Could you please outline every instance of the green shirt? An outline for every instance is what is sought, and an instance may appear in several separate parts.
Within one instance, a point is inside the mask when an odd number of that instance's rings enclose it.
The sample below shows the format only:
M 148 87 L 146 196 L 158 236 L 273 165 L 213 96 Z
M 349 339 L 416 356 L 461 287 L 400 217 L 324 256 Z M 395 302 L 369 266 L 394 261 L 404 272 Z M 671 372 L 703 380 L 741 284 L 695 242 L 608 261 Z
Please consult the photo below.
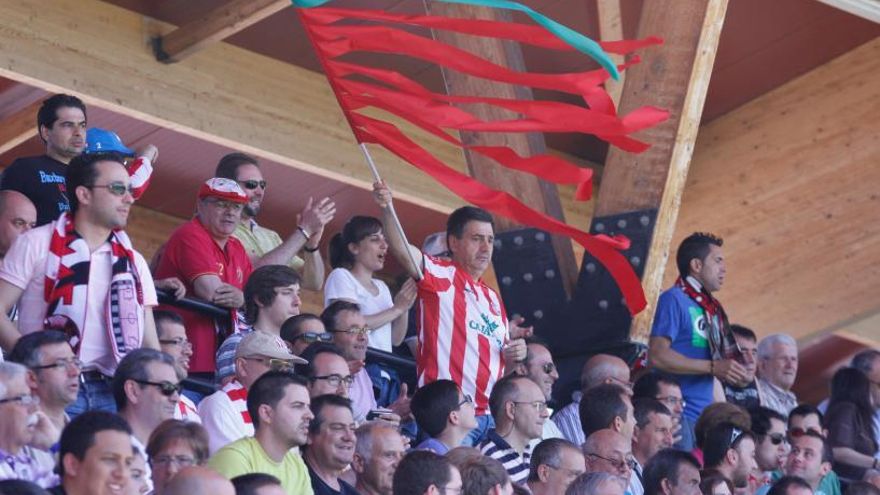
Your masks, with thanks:
M 282 244 L 282 239 L 275 231 L 259 226 L 253 219 L 240 222 L 236 228 L 233 234 L 243 245 L 251 259 L 260 258 L 277 247 Z M 301 269 L 305 263 L 303 259 L 295 255 L 289 262 L 289 266 L 297 270 Z
M 300 455 L 289 451 L 280 462 L 276 462 L 268 456 L 262 447 L 254 437 L 248 437 L 236 441 L 221 448 L 208 461 L 207 465 L 225 477 L 231 479 L 240 475 L 259 472 L 269 474 L 279 479 L 285 492 L 292 495 L 313 495 L 313 490 L 307 468 Z

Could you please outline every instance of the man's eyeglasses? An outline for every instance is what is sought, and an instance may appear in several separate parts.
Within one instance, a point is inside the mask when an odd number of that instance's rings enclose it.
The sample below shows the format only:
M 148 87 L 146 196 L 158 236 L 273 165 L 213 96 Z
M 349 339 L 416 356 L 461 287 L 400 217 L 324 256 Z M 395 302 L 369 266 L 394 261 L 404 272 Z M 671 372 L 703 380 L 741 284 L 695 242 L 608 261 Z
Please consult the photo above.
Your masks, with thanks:
M 579 476 L 584 473 L 584 471 L 565 468 L 557 466 L 554 466 L 550 464 L 544 464 L 548 467 L 555 470 L 560 471 L 566 474 L 571 478 L 575 478 Z
M 39 405 L 40 401 L 38 396 L 28 395 L 21 395 L 14 397 L 0 399 L 0 404 L 18 402 L 22 405 L 27 407 Z
M 635 468 L 636 462 L 634 458 L 630 455 L 623 459 L 613 459 L 602 456 L 598 454 L 591 453 L 586 455 L 592 457 L 604 460 L 610 463 L 613 467 L 619 471 L 623 471 L 625 467 L 631 470 Z
M 547 403 L 544 401 L 538 401 L 522 402 L 512 401 L 516 405 L 531 405 L 538 413 L 542 413 L 546 411 L 548 407 Z
M 225 210 L 233 211 L 235 212 L 240 211 L 244 208 L 244 204 L 240 203 L 236 203 L 222 200 L 219 200 L 215 198 L 207 198 L 203 201 L 216 207 Z
M 30 369 L 35 371 L 55 368 L 68 369 L 72 367 L 78 370 L 82 369 L 83 365 L 83 362 L 77 358 L 70 358 L 66 359 L 59 359 L 49 364 L 32 366 Z
M 771 434 L 767 435 L 767 437 L 773 445 L 779 445 L 787 440 L 784 434 L 778 433 L 774 433 L 776 434 Z
M 127 193 L 133 195 L 134 195 L 134 187 L 130 184 L 126 184 L 122 182 L 112 182 L 105 185 L 93 185 L 88 187 L 93 188 L 103 188 L 107 189 L 110 193 L 116 196 L 123 196 Z
M 159 382 L 155 382 L 144 380 L 132 379 L 137 383 L 144 385 L 154 386 L 158 388 L 163 396 L 171 396 L 176 393 L 180 393 L 183 387 L 178 383 L 174 383 L 167 381 Z
M 686 401 L 682 398 L 677 397 L 673 396 L 659 396 L 655 399 L 671 407 L 675 407 L 675 406 L 679 405 L 683 408 L 687 407 L 686 406 Z
M 463 398 L 460 401 L 457 406 L 459 408 L 466 404 L 473 404 L 474 402 L 472 396 L 469 394 L 464 394 Z
M 310 344 L 318 341 L 328 343 L 332 341 L 332 336 L 328 333 L 305 332 L 303 333 L 292 337 L 291 341 L 296 341 L 297 339 L 301 339 L 308 344 Z
M 325 380 L 333 387 L 337 388 L 344 383 L 346 387 L 350 387 L 353 382 L 353 377 L 350 375 L 344 376 L 344 377 L 338 374 L 331 374 L 333 375 L 314 376 L 311 380 Z
M 160 455 L 151 458 L 149 463 L 153 466 L 168 466 L 175 464 L 181 468 L 193 466 L 197 463 L 196 459 L 192 457 L 184 455 L 171 456 L 169 455 Z
M 369 326 L 362 327 L 354 327 L 344 330 L 331 330 L 331 332 L 336 333 L 345 333 L 351 335 L 365 335 L 369 334 L 372 330 Z
M 186 348 L 191 348 L 192 344 L 187 338 L 183 337 L 179 337 L 172 339 L 159 339 L 160 344 L 178 346 Z
M 294 367 L 294 362 L 291 360 L 277 358 L 248 357 L 244 359 L 262 363 L 267 365 L 271 370 L 276 371 L 280 371 L 289 370 Z
M 265 190 L 267 186 L 267 180 L 245 180 L 243 181 L 238 181 L 244 188 L 249 190 L 253 190 L 259 187 Z
M 552 362 L 548 362 L 541 365 L 541 367 L 542 371 L 547 374 L 552 374 L 555 370 L 556 372 L 556 367 L 554 363 Z

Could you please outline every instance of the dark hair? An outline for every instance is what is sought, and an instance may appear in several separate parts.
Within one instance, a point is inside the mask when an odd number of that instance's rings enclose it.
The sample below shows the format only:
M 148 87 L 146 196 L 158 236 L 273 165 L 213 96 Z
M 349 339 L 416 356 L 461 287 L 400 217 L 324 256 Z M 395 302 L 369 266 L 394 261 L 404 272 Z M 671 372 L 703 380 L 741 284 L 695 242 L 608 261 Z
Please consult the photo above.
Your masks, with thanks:
M 503 464 L 497 459 L 487 456 L 476 456 L 467 460 L 458 466 L 463 484 L 461 493 L 466 494 L 488 494 L 493 487 L 497 485 L 504 486 L 511 482 L 510 478 Z
M 124 167 L 124 157 L 120 154 L 116 152 L 102 152 L 100 153 L 90 153 L 78 155 L 72 159 L 66 168 L 66 190 L 71 213 L 75 214 L 79 207 L 76 191 L 78 187 L 85 187 L 89 188 L 95 185 L 98 175 L 96 164 L 100 162 L 108 161 L 115 162 Z
M 527 347 L 527 352 L 525 360 L 524 359 L 523 364 L 528 365 L 533 358 L 533 354 L 530 352 L 528 352 L 528 345 L 537 345 L 545 348 L 550 353 L 552 358 L 552 352 L 549 343 L 544 339 L 539 336 L 535 335 L 530 336 L 525 338 L 525 343 Z
M 761 406 L 749 409 L 751 424 L 751 431 L 756 437 L 757 441 L 762 441 L 772 427 L 772 419 L 778 420 L 784 424 L 787 424 L 787 418 L 775 410 Z
M 824 416 L 822 412 L 816 407 L 810 404 L 806 403 L 802 403 L 795 407 L 789 414 L 787 425 L 790 429 L 791 425 L 791 421 L 792 417 L 799 416 L 805 417 L 812 414 L 816 415 L 820 424 L 824 424 Z
M 800 488 L 809 490 L 812 494 L 813 489 L 809 483 L 808 483 L 802 478 L 795 476 L 783 476 L 772 485 L 766 495 L 787 495 L 789 488 Z
M 236 476 L 230 480 L 234 486 L 236 495 L 257 495 L 260 488 L 267 486 L 281 486 L 281 481 L 273 475 L 260 472 L 253 472 Z
M 792 444 L 797 440 L 804 437 L 810 437 L 819 440 L 822 446 L 822 451 L 820 452 L 821 462 L 833 463 L 833 453 L 832 448 L 827 439 L 820 433 L 810 429 L 811 430 L 806 430 L 796 436 L 790 435 L 789 443 Z
M 727 422 L 732 424 L 741 430 L 751 430 L 751 420 L 747 411 L 743 408 L 735 404 L 727 402 L 718 402 L 706 406 L 698 418 L 694 426 L 694 435 L 695 445 L 702 445 L 707 431 L 719 424 Z
M 420 429 L 424 430 L 430 437 L 437 437 L 447 428 L 449 414 L 459 409 L 459 387 L 454 381 L 446 379 L 440 379 L 416 389 L 410 404 L 411 410 Z
M 0 495 L 49 495 L 49 492 L 32 482 L 21 479 L 6 479 L 4 480 L 0 480 Z
M 508 401 L 516 401 L 520 392 L 516 382 L 519 380 L 530 380 L 526 377 L 510 374 L 498 380 L 493 387 L 489 397 L 489 406 L 491 414 L 497 425 L 504 413 L 505 405 Z
M 85 117 L 87 117 L 87 112 L 86 107 L 82 100 L 75 96 L 66 94 L 56 94 L 43 101 L 41 106 L 38 111 L 37 118 L 38 133 L 41 139 L 45 142 L 40 131 L 42 126 L 51 129 L 58 118 L 57 112 L 60 108 L 67 107 L 76 108 L 80 109 Z
M 163 332 L 159 329 L 162 328 L 161 323 L 165 322 L 173 324 L 178 324 L 185 327 L 185 321 L 179 313 L 168 310 L 153 310 L 153 317 L 157 331 L 157 335 L 161 340 Z
M 690 261 L 693 259 L 705 260 L 710 250 L 710 246 L 713 245 L 720 247 L 723 245 L 723 239 L 709 233 L 696 232 L 684 239 L 678 247 L 676 258 L 676 262 L 679 273 L 682 278 L 687 277 L 690 273 Z
M 850 483 L 845 492 L 844 495 L 880 495 L 880 489 L 871 482 L 863 481 L 856 481 Z
M 585 437 L 589 437 L 594 432 L 603 429 L 609 428 L 616 417 L 627 419 L 627 405 L 622 397 L 626 392 L 621 386 L 614 384 L 602 384 L 585 391 L 579 405 L 579 416 Z
M 294 364 L 294 374 L 310 379 L 314 376 L 315 370 L 314 369 L 316 358 L 319 354 L 326 353 L 334 354 L 344 359 L 344 356 L 338 347 L 331 343 L 319 342 L 314 342 L 305 348 L 300 357 L 306 360 L 307 364 Z
M 272 304 L 277 296 L 276 288 L 289 286 L 300 283 L 300 278 L 297 272 L 289 266 L 279 265 L 265 265 L 254 270 L 248 278 L 244 288 L 245 314 L 245 321 L 252 325 L 256 322 L 261 306 L 268 306 Z
M 405 455 L 398 465 L 393 475 L 392 490 L 393 495 L 423 495 L 431 485 L 441 488 L 451 481 L 453 466 L 448 459 L 431 451 L 423 450 L 414 450 Z
M 712 471 L 703 475 L 699 486 L 703 495 L 714 495 L 714 487 L 722 483 L 726 484 L 731 494 L 735 493 L 733 484 L 730 479 L 716 471 Z
M 43 330 L 23 335 L 17 340 L 12 350 L 7 356 L 7 360 L 13 362 L 18 363 L 28 368 L 32 368 L 40 365 L 40 354 L 42 347 L 52 344 L 69 344 L 67 336 L 62 332 L 55 330 Z
M 836 371 L 831 380 L 831 392 L 825 419 L 827 423 L 828 413 L 835 409 L 838 404 L 849 403 L 855 406 L 856 413 L 870 437 L 875 439 L 875 428 L 873 420 L 874 410 L 871 403 L 871 383 L 866 374 L 858 369 L 845 367 Z M 825 427 L 830 428 L 830 424 Z
M 720 423 L 707 431 L 705 435 L 704 440 L 700 447 L 703 451 L 704 464 L 706 468 L 716 468 L 720 465 L 728 451 L 736 448 L 745 438 L 751 438 L 754 442 L 754 435 L 748 430 L 742 430 L 732 423 Z M 738 430 L 739 434 L 735 434 Z
M 209 444 L 208 433 L 200 423 L 172 419 L 168 419 L 159 424 L 150 435 L 146 448 L 147 457 L 152 459 L 168 446 L 177 441 L 183 441 L 191 448 L 199 465 L 205 462 L 209 456 Z
M 866 349 L 854 355 L 851 362 L 851 367 L 858 369 L 865 373 L 866 375 L 871 372 L 875 362 L 880 356 L 880 351 L 873 349 Z
M 754 331 L 744 326 L 737 324 L 731 324 L 730 328 L 733 334 L 740 337 L 757 342 L 757 337 Z
M 689 464 L 696 469 L 700 470 L 700 464 L 692 454 L 672 448 L 667 448 L 661 450 L 650 459 L 645 466 L 642 474 L 644 491 L 645 495 L 662 495 L 663 492 L 661 484 L 663 479 L 668 479 L 673 485 L 677 484 L 681 465 L 685 464 Z
M 355 260 L 353 255 L 349 249 L 349 244 L 357 244 L 362 240 L 374 234 L 381 232 L 384 228 L 382 222 L 375 217 L 363 216 L 358 215 L 351 218 L 346 223 L 341 231 L 332 237 L 329 244 L 329 259 L 330 263 L 333 268 L 344 268 L 351 269 L 354 265 Z
M 322 414 L 324 409 L 330 407 L 344 408 L 353 411 L 352 407 L 352 403 L 350 399 L 333 394 L 325 394 L 312 399 L 310 407 L 314 416 L 309 425 L 309 435 L 313 435 L 319 433 L 324 420 Z
M 84 459 L 87 451 L 94 445 L 97 433 L 104 431 L 118 431 L 130 435 L 132 431 L 128 423 L 119 415 L 105 411 L 93 410 L 81 414 L 72 419 L 62 431 L 59 443 L 58 466 L 59 473 L 63 478 L 64 472 L 63 462 L 66 454 L 71 454 L 80 461 Z
M 320 317 L 312 313 L 301 313 L 285 320 L 280 329 L 280 337 L 285 341 L 291 343 L 294 341 L 294 337 L 298 335 L 302 324 L 310 320 L 314 320 L 321 321 Z
M 131 351 L 122 358 L 112 379 L 112 389 L 117 408 L 120 412 L 127 407 L 127 399 L 124 387 L 127 380 L 139 381 L 147 381 L 151 379 L 147 370 L 147 365 L 153 362 L 157 362 L 164 363 L 172 367 L 175 367 L 175 361 L 171 356 L 163 352 L 149 348 L 139 348 Z M 147 385 L 139 384 L 137 385 L 142 388 Z
M 494 232 L 494 221 L 490 213 L 483 209 L 471 206 L 464 206 L 451 213 L 447 220 L 447 237 L 452 236 L 461 239 L 465 227 L 469 222 L 474 221 L 490 223 Z
M 240 166 L 248 164 L 259 167 L 257 159 L 247 154 L 239 152 L 233 152 L 222 157 L 219 161 L 213 176 L 216 177 L 225 178 L 237 181 L 237 171 Z
M 539 482 L 538 469 L 541 465 L 546 465 L 556 469 L 560 468 L 562 460 L 561 458 L 563 450 L 567 448 L 572 449 L 580 453 L 580 451 L 575 444 L 567 440 L 560 438 L 549 438 L 538 443 L 532 451 L 530 463 L 530 469 L 527 482 Z
M 653 371 L 644 374 L 635 381 L 633 388 L 633 398 L 648 398 L 655 399 L 660 393 L 660 383 L 673 386 L 680 388 L 678 381 L 668 375 L 661 372 Z
M 359 304 L 344 300 L 336 300 L 325 308 L 320 317 L 327 331 L 331 332 L 337 330 L 336 325 L 338 315 L 344 311 L 360 312 L 361 310 Z
M 286 371 L 270 371 L 260 376 L 249 388 L 247 392 L 247 411 L 250 416 L 255 429 L 260 426 L 260 420 L 258 412 L 260 406 L 265 404 L 274 409 L 285 394 L 285 389 L 290 385 L 298 385 L 306 388 L 306 383 L 305 379 Z
M 638 427 L 643 429 L 650 421 L 650 414 L 659 414 L 671 416 L 672 414 L 668 407 L 658 400 L 651 398 L 638 398 L 633 401 L 634 416 Z

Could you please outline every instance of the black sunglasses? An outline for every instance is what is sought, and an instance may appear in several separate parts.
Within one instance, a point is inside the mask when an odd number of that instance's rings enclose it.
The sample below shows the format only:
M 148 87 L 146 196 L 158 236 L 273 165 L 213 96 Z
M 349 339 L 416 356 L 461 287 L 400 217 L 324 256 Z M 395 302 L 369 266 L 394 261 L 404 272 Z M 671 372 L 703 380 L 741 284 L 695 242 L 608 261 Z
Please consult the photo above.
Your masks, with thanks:
M 778 433 L 773 434 L 767 435 L 767 437 L 773 445 L 779 445 L 785 441 L 786 441 L 786 438 L 784 434 Z
M 239 181 L 244 187 L 249 190 L 255 190 L 258 186 L 265 190 L 267 186 L 267 180 L 246 180 L 244 181 Z
M 144 380 L 132 379 L 137 383 L 144 385 L 148 385 L 158 387 L 162 395 L 167 396 L 171 396 L 175 393 L 180 393 L 183 387 L 178 383 L 174 383 L 166 381 L 160 382 L 155 382 Z
M 291 341 L 295 341 L 298 339 L 303 339 L 307 343 L 311 344 L 317 341 L 326 342 L 332 342 L 332 335 L 329 333 L 325 333 L 305 332 L 303 333 L 292 337 Z

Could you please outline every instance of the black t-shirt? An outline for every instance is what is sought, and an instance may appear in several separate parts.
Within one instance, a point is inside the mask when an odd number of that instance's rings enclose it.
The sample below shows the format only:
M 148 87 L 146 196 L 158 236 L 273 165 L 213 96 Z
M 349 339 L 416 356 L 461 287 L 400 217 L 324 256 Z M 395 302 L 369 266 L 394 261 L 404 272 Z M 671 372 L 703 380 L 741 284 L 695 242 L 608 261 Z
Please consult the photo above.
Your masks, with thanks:
M 0 190 L 15 190 L 27 196 L 35 205 L 37 212 L 37 224 L 42 225 L 56 220 L 62 212 L 69 210 L 69 204 L 66 192 L 66 165 L 46 155 L 22 158 L 16 160 L 3 172 Z
M 341 479 L 338 480 L 340 487 L 340 491 L 336 491 L 328 485 L 316 474 L 308 463 L 306 463 L 311 482 L 312 487 L 315 495 L 359 495 L 355 488 Z
M 750 384 L 744 387 L 736 387 L 723 382 L 723 386 L 726 399 L 729 402 L 749 410 L 760 406 L 760 401 L 756 381 L 753 380 Z

